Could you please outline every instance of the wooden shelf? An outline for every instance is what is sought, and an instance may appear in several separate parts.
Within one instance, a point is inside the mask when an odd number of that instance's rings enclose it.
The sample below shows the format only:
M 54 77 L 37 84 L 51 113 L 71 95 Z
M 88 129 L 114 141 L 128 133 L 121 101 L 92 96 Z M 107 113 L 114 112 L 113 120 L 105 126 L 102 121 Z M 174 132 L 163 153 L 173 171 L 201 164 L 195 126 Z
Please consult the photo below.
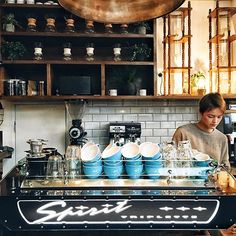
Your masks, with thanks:
M 33 64 L 38 65 L 57 64 L 68 65 L 68 63 L 72 65 L 78 65 L 76 64 L 87 65 L 154 65 L 154 62 L 152 61 L 120 61 L 100 60 L 88 61 L 81 59 L 77 60 L 70 60 L 69 62 L 65 60 L 12 60 L 14 61 L 8 60 L 4 60 L 2 61 L 2 65 L 14 65 L 12 64 L 19 65 L 35 65 Z
M 88 100 L 144 100 L 142 101 L 149 100 L 199 100 L 203 96 L 183 94 L 181 95 L 176 95 L 156 96 L 96 96 L 98 95 L 90 96 L 39 96 L 1 96 L 0 98 L 10 102 L 62 102 L 66 100 L 77 100 L 81 99 Z M 228 94 L 222 96 L 226 99 L 236 99 L 236 94 Z
M 163 42 L 168 43 L 187 43 L 192 36 L 193 35 L 185 35 L 182 37 L 178 39 L 178 35 L 167 35 L 163 41 Z
M 27 8 L 32 9 L 30 8 L 34 9 L 32 8 L 40 9 L 44 8 L 55 9 L 61 9 L 61 7 L 58 3 L 58 5 L 54 5 L 38 4 L 12 4 L 2 3 L 1 5 L 0 3 L 0 7 L 3 8 L 15 8 L 13 9 L 17 8 L 21 9 L 23 8 Z
M 52 37 L 69 37 L 74 38 L 72 37 L 81 38 L 152 38 L 155 36 L 152 34 L 146 34 L 146 35 L 130 33 L 126 34 L 113 33 L 107 34 L 109 33 L 93 33 L 89 34 L 81 32 L 68 33 L 64 32 L 52 32 L 54 33 L 46 32 L 31 32 L 21 31 L 19 32 L 2 32 L 2 36 L 6 36 L 23 37 L 27 36 L 28 37 Z
M 236 12 L 236 7 L 216 7 L 209 15 L 208 17 L 215 18 L 217 17 L 217 12 L 219 12 L 228 11 L 231 16 L 233 16 Z
M 236 66 L 229 66 L 231 67 L 224 66 L 220 66 L 218 67 L 214 67 L 209 71 L 216 72 L 219 70 L 219 72 L 229 72 L 236 71 Z
M 175 73 L 178 72 L 186 72 L 192 68 L 193 67 L 167 67 L 165 70 L 165 72 Z

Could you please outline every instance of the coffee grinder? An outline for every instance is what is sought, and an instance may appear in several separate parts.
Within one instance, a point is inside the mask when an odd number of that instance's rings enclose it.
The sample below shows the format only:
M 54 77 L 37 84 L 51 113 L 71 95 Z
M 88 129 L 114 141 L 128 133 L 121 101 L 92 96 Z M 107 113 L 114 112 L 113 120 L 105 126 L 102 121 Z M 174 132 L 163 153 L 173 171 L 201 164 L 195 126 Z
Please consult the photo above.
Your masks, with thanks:
M 86 106 L 86 101 L 84 100 L 75 100 L 71 101 L 66 101 L 65 103 L 67 111 L 72 119 L 72 125 L 69 130 L 70 144 L 73 145 L 77 145 L 82 146 L 85 141 L 85 137 L 87 134 L 82 126 L 82 119 L 84 115 Z

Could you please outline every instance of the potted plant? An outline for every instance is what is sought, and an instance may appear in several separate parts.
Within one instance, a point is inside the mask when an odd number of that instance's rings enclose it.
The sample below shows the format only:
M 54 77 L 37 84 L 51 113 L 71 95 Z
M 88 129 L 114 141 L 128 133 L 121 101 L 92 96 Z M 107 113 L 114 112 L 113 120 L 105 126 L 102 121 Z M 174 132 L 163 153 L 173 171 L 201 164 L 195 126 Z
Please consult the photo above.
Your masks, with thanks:
M 203 72 L 199 71 L 191 75 L 190 80 L 191 78 L 191 94 L 194 95 L 203 95 L 205 92 L 205 82 L 206 78 Z
M 9 60 L 13 60 L 18 59 L 24 56 L 26 49 L 24 45 L 20 42 L 16 41 L 7 41 L 3 42 L 1 50 L 2 50 L 3 59 L 4 58 Z
M 135 24 L 137 32 L 140 34 L 144 34 L 145 36 L 145 34 L 148 32 L 146 31 L 151 29 L 148 22 L 144 21 L 140 22 L 138 22 Z
M 138 75 L 136 68 L 133 68 L 129 66 L 125 66 L 121 68 L 123 69 L 119 69 L 112 71 L 112 81 L 116 87 L 120 87 L 118 88 L 119 90 L 121 95 L 136 95 L 137 93 L 137 91 L 140 86 L 140 78 Z
M 132 52 L 131 61 L 137 60 L 142 61 L 147 59 L 150 58 L 151 54 L 151 48 L 147 45 L 149 44 L 143 43 L 137 43 L 132 46 L 131 47 Z
M 18 22 L 16 21 L 13 13 L 10 13 L 8 14 L 2 17 L 4 18 L 2 20 L 3 24 L 3 28 L 4 28 L 6 32 L 15 32 L 15 26 L 19 26 Z

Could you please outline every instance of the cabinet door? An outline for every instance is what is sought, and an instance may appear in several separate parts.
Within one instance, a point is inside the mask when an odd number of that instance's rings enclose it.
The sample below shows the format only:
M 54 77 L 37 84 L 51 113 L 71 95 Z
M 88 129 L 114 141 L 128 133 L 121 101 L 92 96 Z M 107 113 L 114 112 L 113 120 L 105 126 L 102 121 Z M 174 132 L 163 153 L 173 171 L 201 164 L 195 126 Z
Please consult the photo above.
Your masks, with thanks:
M 66 132 L 65 115 L 65 109 L 64 105 L 37 105 L 16 105 L 16 114 L 15 118 L 16 126 L 16 151 L 15 149 L 17 161 L 22 158 L 26 156 L 26 151 L 30 149 L 29 144 L 25 143 L 30 139 L 43 139 L 48 140 L 46 147 L 53 147 L 57 148 L 60 153 L 64 155 L 65 149 Z

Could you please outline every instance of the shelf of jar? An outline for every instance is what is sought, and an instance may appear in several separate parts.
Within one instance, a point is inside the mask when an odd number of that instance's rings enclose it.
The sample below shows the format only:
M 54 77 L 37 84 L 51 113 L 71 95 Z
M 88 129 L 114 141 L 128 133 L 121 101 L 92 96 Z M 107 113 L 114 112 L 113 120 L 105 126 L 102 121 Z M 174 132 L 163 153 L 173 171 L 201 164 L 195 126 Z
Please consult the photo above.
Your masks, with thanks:
M 144 34 L 146 35 L 131 33 L 124 34 L 118 33 L 90 33 L 90 34 L 82 32 L 75 32 L 71 33 L 65 32 L 47 32 L 41 31 L 37 32 L 19 31 L 17 32 L 1 32 L 2 36 L 15 36 L 13 37 L 19 36 L 26 37 L 24 36 L 31 37 L 36 37 L 34 36 L 41 37 L 72 37 L 94 38 L 139 38 L 154 38 L 154 35 L 152 34 Z
M 79 58 L 76 60 L 70 60 L 70 61 L 59 59 L 61 60 L 31 60 L 4 60 L 2 61 L 2 65 L 20 64 L 24 65 L 37 64 L 45 65 L 50 64 L 60 64 L 67 65 L 69 61 L 69 65 L 74 64 L 74 65 L 78 64 L 91 65 L 138 65 L 154 65 L 154 62 L 152 61 L 131 61 L 127 60 L 121 61 L 105 60 L 107 61 L 101 60 L 87 61 L 84 59 Z
M 103 95 L 105 96 L 97 95 L 88 95 L 86 96 L 82 95 L 52 96 L 1 96 L 0 98 L 7 101 L 14 102 L 45 102 L 54 101 L 75 100 L 79 99 L 92 100 L 145 100 L 195 100 L 199 100 L 202 96 L 197 95 L 183 94 L 181 95 L 175 95 L 155 96 L 157 95 L 149 96 L 131 96 L 127 95 L 117 96 L 113 96 Z M 226 94 L 223 96 L 227 99 L 236 99 L 236 94 Z
M 210 13 L 208 17 L 216 18 L 217 16 L 217 12 L 221 12 L 225 11 L 229 12 L 232 17 L 236 12 L 236 7 L 219 7 L 217 8 L 216 8 Z
M 165 43 L 187 43 L 192 36 L 193 35 L 185 35 L 180 38 L 178 38 L 178 35 L 167 35 L 165 39 L 164 40 Z

